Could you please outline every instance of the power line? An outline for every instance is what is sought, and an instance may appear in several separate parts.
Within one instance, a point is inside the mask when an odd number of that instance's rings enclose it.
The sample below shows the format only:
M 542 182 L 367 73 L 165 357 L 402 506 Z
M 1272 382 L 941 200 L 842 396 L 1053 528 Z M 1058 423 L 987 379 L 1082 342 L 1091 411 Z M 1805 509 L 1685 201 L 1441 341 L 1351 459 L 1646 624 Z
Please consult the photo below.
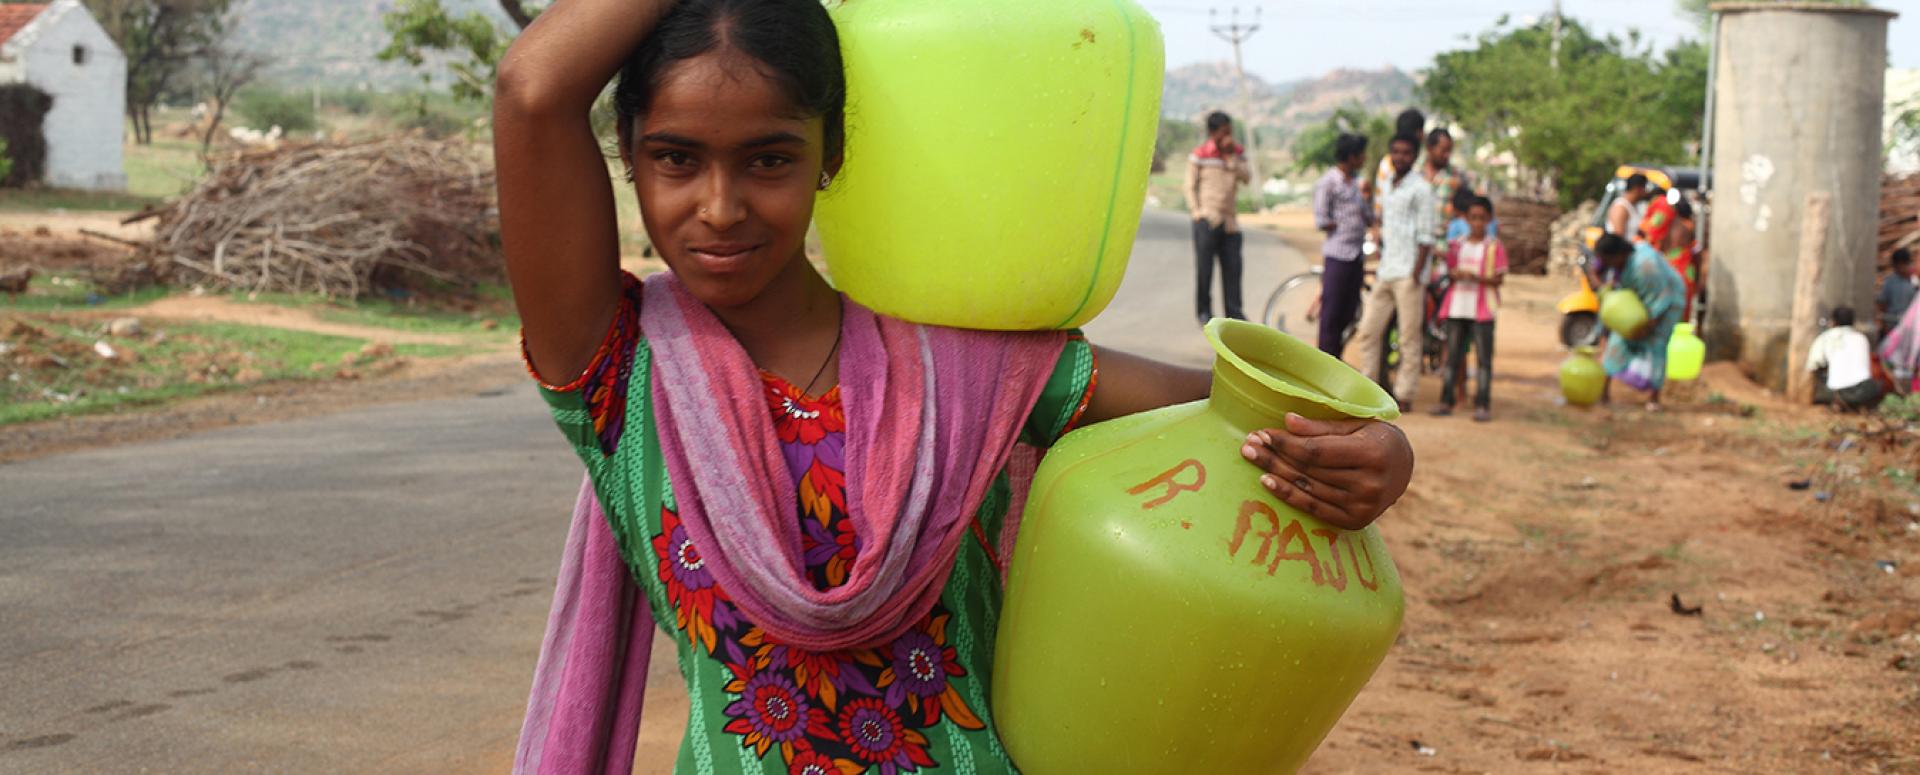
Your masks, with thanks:
M 1211 28 L 1215 35 L 1230 43 L 1233 49 L 1235 67 L 1249 147 L 1248 163 L 1250 176 L 1263 210 L 1265 205 L 1259 166 L 1259 147 L 1250 94 L 1242 57 L 1242 44 L 1260 29 L 1261 9 L 1255 5 L 1252 23 L 1242 25 L 1240 21 L 1240 12 L 1237 6 L 1231 10 L 1231 22 L 1224 25 L 1218 23 L 1217 9 L 1210 11 L 1210 18 L 1214 19 Z

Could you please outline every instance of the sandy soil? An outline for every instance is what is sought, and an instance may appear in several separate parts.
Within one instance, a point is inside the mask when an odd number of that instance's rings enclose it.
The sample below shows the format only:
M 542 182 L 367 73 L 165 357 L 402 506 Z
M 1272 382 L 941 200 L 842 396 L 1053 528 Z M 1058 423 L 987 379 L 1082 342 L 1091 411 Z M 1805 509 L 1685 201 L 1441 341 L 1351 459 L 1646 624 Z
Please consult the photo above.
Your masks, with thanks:
M 1443 772 L 1920 772 L 1920 504 L 1879 477 L 1883 465 L 1913 466 L 1912 450 L 1887 456 L 1867 444 L 1836 452 L 1848 421 L 1815 409 L 1785 406 L 1722 366 L 1662 415 L 1635 408 L 1608 413 L 1557 407 L 1553 301 L 1561 283 L 1527 278 L 1511 288 L 1496 342 L 1495 424 L 1414 415 L 1403 422 L 1418 451 L 1419 468 L 1410 493 L 1382 524 L 1408 591 L 1407 617 L 1398 647 L 1312 761 L 1310 772 L 1438 771 Z M 1437 380 L 1423 384 L 1423 410 L 1438 398 Z M 1679 615 L 1670 606 L 1675 594 L 1700 615 Z M 1805 492 L 1787 485 L 1812 478 Z

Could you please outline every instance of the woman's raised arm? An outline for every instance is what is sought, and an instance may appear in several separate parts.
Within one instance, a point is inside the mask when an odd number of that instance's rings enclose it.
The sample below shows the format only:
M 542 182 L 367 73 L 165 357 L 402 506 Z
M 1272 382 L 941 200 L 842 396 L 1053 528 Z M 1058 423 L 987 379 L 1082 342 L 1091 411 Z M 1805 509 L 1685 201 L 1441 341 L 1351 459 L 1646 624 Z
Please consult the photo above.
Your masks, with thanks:
M 585 369 L 608 328 L 619 297 L 619 232 L 612 185 L 589 115 L 594 101 L 672 4 L 669 0 L 558 0 L 517 39 L 500 62 L 495 91 L 494 140 L 502 234 L 509 276 L 535 370 L 548 382 L 567 383 Z

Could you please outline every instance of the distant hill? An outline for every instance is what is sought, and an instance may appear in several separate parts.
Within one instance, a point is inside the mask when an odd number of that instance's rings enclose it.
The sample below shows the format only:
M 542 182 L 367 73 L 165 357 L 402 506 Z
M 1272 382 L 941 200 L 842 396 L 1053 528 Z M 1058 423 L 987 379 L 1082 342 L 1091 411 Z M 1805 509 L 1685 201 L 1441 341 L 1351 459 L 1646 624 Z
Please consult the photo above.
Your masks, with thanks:
M 398 4 L 396 0 L 245 0 L 236 37 L 246 49 L 272 57 L 269 77 L 283 85 L 302 88 L 317 86 L 334 89 L 369 85 L 376 88 L 405 88 L 419 85 L 419 73 L 403 63 L 382 63 L 374 57 L 389 41 L 381 18 Z M 451 13 L 463 15 L 477 10 L 487 14 L 504 27 L 509 24 L 493 0 L 442 0 Z
M 403 64 L 378 62 L 374 57 L 389 41 L 381 17 L 398 4 L 398 0 L 245 0 L 237 37 L 246 48 L 275 58 L 269 77 L 289 87 L 338 89 L 365 85 L 382 89 L 417 87 L 419 74 Z M 1289 134 L 1326 118 L 1337 108 L 1353 102 L 1375 112 L 1397 111 L 1412 101 L 1415 82 L 1409 74 L 1390 68 L 1376 71 L 1337 70 L 1315 79 L 1277 84 L 1250 77 L 1257 124 Z M 1216 108 L 1239 114 L 1240 102 L 1232 67 L 1227 63 L 1185 66 L 1167 73 L 1162 110 L 1167 117 L 1194 118 Z M 458 15 L 480 10 L 506 28 L 509 24 L 494 0 L 442 0 L 448 9 Z
M 1370 113 L 1394 113 L 1414 103 L 1415 79 L 1405 72 L 1390 67 L 1380 70 L 1337 69 L 1315 79 L 1272 84 L 1250 74 L 1248 78 L 1253 107 L 1253 124 L 1289 135 L 1325 120 L 1341 107 L 1356 104 Z M 1168 72 L 1163 92 L 1162 114 L 1172 119 L 1195 119 L 1215 109 L 1238 115 L 1243 111 L 1232 65 L 1223 63 L 1189 65 Z

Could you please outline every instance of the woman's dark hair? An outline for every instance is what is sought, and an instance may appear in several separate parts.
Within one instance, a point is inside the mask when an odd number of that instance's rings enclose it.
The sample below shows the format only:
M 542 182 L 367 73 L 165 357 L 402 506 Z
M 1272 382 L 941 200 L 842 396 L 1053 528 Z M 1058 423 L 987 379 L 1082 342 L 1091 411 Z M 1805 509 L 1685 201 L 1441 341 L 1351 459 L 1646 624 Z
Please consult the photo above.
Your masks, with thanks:
M 1422 112 L 1417 109 L 1410 108 L 1398 114 L 1395 124 L 1395 135 L 1410 135 L 1416 137 L 1421 136 L 1425 131 L 1426 118 Z M 1416 149 L 1418 144 L 1416 140 Z
M 1633 244 L 1626 239 L 1616 234 L 1607 234 L 1600 237 L 1596 242 L 1594 249 L 1596 255 L 1603 257 L 1622 257 L 1630 255 L 1634 249 Z
M 1693 209 L 1690 203 L 1684 196 L 1673 204 L 1677 218 L 1692 218 L 1694 215 Z
M 843 153 L 845 137 L 846 83 L 837 29 L 820 0 L 685 0 L 674 7 L 635 51 L 622 70 L 613 98 L 622 149 L 628 146 L 636 119 L 647 111 L 661 80 L 673 64 L 724 48 L 744 55 L 758 64 L 762 73 L 776 83 L 802 116 L 824 119 L 826 157 L 831 160 Z
M 1335 163 L 1344 162 L 1357 156 L 1364 156 L 1369 139 L 1364 136 L 1344 133 L 1337 137 L 1335 144 Z
M 1209 133 L 1217 132 L 1223 128 L 1230 126 L 1232 122 L 1231 118 L 1226 112 L 1216 111 L 1208 115 L 1205 122 L 1206 128 Z

